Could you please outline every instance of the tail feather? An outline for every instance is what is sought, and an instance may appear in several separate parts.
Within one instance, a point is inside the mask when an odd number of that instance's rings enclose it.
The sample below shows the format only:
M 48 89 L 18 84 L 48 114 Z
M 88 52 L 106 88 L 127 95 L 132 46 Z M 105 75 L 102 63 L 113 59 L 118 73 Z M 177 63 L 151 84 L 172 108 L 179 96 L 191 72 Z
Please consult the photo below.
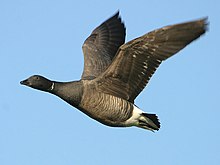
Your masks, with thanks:
M 140 115 L 144 118 L 140 118 L 139 123 L 139 127 L 147 129 L 152 131 L 157 130 L 161 129 L 160 128 L 160 123 L 158 117 L 154 114 L 143 113 Z

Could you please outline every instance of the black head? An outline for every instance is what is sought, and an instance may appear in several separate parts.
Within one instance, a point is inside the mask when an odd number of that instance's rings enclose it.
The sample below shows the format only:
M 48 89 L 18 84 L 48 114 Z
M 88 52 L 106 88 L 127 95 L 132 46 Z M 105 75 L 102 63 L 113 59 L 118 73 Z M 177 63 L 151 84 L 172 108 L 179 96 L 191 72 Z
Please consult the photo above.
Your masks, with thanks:
M 51 90 L 52 86 L 53 88 L 53 82 L 49 80 L 42 76 L 38 75 L 34 75 L 32 76 L 27 79 L 20 82 L 20 84 L 28 86 L 33 88 L 36 89 L 44 91 L 48 91 Z

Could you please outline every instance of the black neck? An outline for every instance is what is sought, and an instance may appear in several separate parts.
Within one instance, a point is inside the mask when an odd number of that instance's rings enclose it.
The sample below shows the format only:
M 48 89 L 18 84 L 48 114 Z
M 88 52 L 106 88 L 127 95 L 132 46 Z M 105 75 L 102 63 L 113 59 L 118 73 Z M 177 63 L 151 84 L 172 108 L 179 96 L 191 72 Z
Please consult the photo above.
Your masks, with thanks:
M 52 82 L 52 84 L 48 91 L 49 92 L 56 95 L 70 104 L 76 107 L 80 104 L 83 92 L 83 85 L 81 81 L 75 81 L 71 82 Z

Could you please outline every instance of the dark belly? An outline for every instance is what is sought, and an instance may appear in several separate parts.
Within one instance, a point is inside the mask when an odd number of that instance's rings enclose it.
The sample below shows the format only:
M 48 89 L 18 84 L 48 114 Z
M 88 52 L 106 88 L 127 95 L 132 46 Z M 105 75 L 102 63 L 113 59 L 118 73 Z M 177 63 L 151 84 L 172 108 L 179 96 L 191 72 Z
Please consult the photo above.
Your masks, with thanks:
M 78 108 L 80 110 L 92 118 L 106 125 L 116 127 L 120 127 L 124 126 L 124 122 L 129 118 L 131 117 L 133 108 L 132 104 L 127 101 L 117 97 L 111 95 L 100 93 L 95 93 L 82 99 L 80 104 Z

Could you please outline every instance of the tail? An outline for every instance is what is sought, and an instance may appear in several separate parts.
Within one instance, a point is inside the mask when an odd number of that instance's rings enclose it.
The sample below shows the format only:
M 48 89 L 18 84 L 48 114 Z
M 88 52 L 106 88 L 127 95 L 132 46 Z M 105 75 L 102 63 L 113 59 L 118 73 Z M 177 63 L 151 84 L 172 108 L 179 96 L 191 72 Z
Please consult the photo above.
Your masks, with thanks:
M 138 127 L 146 129 L 153 131 L 156 130 L 158 131 L 160 128 L 160 123 L 158 117 L 154 114 L 142 113 L 140 119 L 139 117 L 139 122 Z

